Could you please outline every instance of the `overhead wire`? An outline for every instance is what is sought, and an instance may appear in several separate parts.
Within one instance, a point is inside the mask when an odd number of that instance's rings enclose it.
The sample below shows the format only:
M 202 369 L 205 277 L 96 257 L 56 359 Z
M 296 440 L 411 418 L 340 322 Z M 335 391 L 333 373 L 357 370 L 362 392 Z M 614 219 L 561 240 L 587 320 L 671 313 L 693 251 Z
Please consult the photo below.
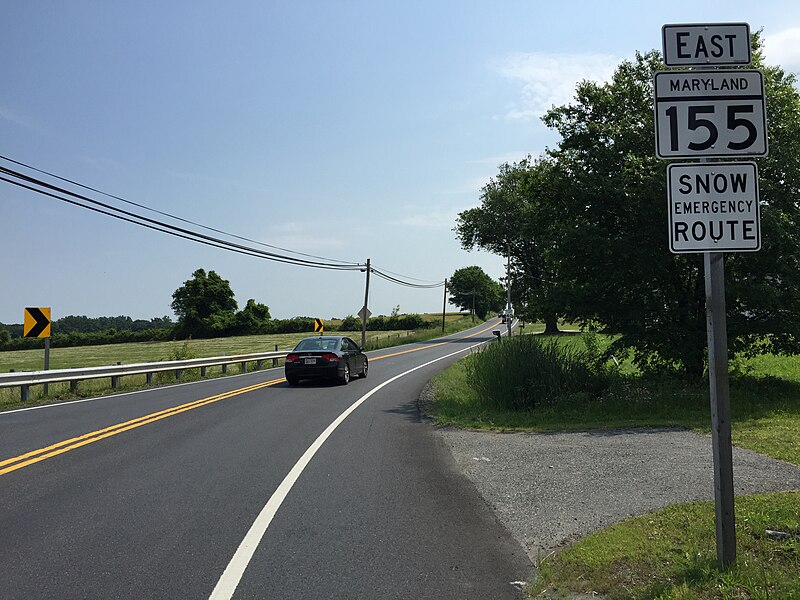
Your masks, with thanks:
M 359 270 L 365 266 L 359 263 L 328 263 L 316 262 L 257 249 L 204 234 L 143 216 L 85 196 L 13 170 L 0 166 L 0 172 L 12 177 L 26 182 L 31 185 L 22 184 L 18 181 L 2 178 L 5 181 L 44 195 L 84 208 L 92 208 L 80 202 L 71 201 L 56 194 L 46 192 L 33 186 L 37 186 L 76 198 L 107 210 L 94 210 L 108 216 L 126 216 L 122 220 L 141 226 L 154 225 L 148 228 L 165 233 L 169 230 L 173 232 L 183 234 L 175 236 L 199 242 L 203 240 L 218 248 L 234 250 L 254 256 L 280 262 L 310 267 L 337 270 Z
M 310 258 L 314 258 L 329 262 L 334 262 L 346 264 L 353 264 L 348 261 L 343 261 L 301 252 L 262 242 L 234 234 L 209 226 L 141 204 L 124 198 L 58 175 L 0 154 L 1 159 L 70 184 L 101 194 L 105 196 L 145 210 L 211 231 L 237 239 L 282 251 Z
M 61 181 L 147 211 L 232 238 L 296 255 L 290 256 L 264 250 L 212 236 L 145 216 L 136 212 L 124 209 L 13 169 L 0 165 L 0 173 L 7 175 L 0 180 L 30 191 L 82 208 L 155 231 L 209 246 L 250 256 L 298 266 L 334 270 L 365 270 L 366 264 L 333 259 L 287 249 L 234 234 L 140 204 L 10 158 L 0 154 L 0 159 Z M 402 286 L 419 289 L 432 289 L 444 286 L 445 282 L 431 282 L 371 266 L 370 271 L 380 278 Z M 316 259 L 316 261 L 307 260 L 298 256 Z

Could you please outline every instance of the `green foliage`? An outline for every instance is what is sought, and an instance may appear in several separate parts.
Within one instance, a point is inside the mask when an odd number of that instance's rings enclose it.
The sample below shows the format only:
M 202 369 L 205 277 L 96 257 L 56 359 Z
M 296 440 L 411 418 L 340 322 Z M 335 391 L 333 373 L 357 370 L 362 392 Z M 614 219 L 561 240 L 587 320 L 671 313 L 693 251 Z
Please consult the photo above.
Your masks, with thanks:
M 701 255 L 671 255 L 666 238 L 666 182 L 664 161 L 655 158 L 652 75 L 665 67 L 655 50 L 621 63 L 608 83 L 580 82 L 572 104 L 551 109 L 542 120 L 562 136 L 559 145 L 543 157 L 502 165 L 497 176 L 482 191 L 481 206 L 461 213 L 455 230 L 465 248 L 480 247 L 503 255 L 510 250 L 515 295 L 522 315 L 546 317 L 553 313 L 581 323 L 594 319 L 619 335 L 612 352 L 632 349 L 635 362 L 643 369 L 678 369 L 698 380 L 704 372 L 706 339 L 704 280 Z M 764 70 L 769 118 L 770 156 L 758 160 L 762 221 L 762 250 L 755 253 L 726 254 L 726 290 L 730 352 L 752 355 L 757 352 L 800 353 L 800 180 L 800 99 L 794 75 L 762 64 L 755 35 L 755 65 Z
M 266 333 L 269 331 L 271 318 L 268 305 L 258 303 L 253 299 L 248 299 L 245 308 L 236 313 L 234 329 L 237 334 L 252 335 Z
M 167 361 L 173 361 L 188 360 L 198 358 L 198 352 L 190 345 L 190 341 L 188 338 L 180 345 L 172 347 L 170 352 L 164 360 Z
M 545 158 L 533 159 L 529 156 L 518 163 L 500 165 L 498 174 L 481 190 L 481 206 L 459 213 L 455 230 L 463 248 L 467 250 L 479 247 L 504 256 L 511 254 L 512 301 L 518 307 L 517 314 L 529 321 L 542 320 L 546 322 L 548 332 L 556 332 L 556 319 L 565 313 L 565 299 L 557 282 L 557 265 L 552 258 L 553 242 L 561 226 L 558 202 L 561 184 L 552 161 Z
M 490 311 L 500 311 L 505 304 L 503 289 L 499 282 L 495 281 L 490 277 L 478 266 L 471 266 L 457 269 L 448 281 L 448 288 L 450 295 L 449 302 L 465 310 L 472 310 L 474 302 L 475 315 L 484 320 Z
M 356 331 L 360 331 L 362 327 L 362 321 L 357 317 L 351 315 L 343 318 L 339 327 L 339 331 L 345 332 Z
M 607 375 L 595 368 L 595 364 L 586 352 L 560 343 L 555 339 L 543 339 L 539 336 L 516 336 L 491 344 L 484 350 L 468 358 L 465 365 L 467 381 L 483 404 L 492 405 L 504 410 L 530 411 L 542 406 L 550 406 L 573 399 L 577 395 L 596 396 L 610 384 Z
M 197 269 L 189 279 L 173 293 L 172 307 L 178 317 L 178 328 L 183 335 L 198 337 L 212 337 L 216 335 L 224 335 L 235 324 L 235 312 L 238 307 L 229 281 L 223 279 L 213 270 L 207 273 L 202 269 Z

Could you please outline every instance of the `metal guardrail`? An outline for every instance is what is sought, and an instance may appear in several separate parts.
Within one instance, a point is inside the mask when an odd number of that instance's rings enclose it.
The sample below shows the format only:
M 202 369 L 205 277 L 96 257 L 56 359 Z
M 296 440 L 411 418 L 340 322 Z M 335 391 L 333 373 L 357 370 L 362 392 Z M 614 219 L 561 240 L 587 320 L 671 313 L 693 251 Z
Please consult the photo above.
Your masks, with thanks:
M 152 383 L 152 373 L 174 371 L 177 380 L 181 377 L 184 370 L 200 367 L 201 376 L 205 378 L 207 367 L 221 365 L 224 374 L 229 364 L 240 363 L 242 372 L 246 372 L 246 363 L 255 361 L 259 370 L 262 366 L 262 361 L 271 359 L 276 367 L 278 359 L 285 358 L 289 351 L 274 351 L 276 352 L 257 353 L 229 356 L 191 359 L 187 360 L 92 367 L 72 369 L 63 369 L 0 374 L 0 388 L 13 387 L 20 387 L 22 401 L 28 401 L 30 385 L 45 385 L 52 383 L 70 382 L 70 389 L 75 393 L 79 381 L 109 377 L 111 378 L 111 387 L 116 390 L 121 376 L 146 374 L 147 385 Z

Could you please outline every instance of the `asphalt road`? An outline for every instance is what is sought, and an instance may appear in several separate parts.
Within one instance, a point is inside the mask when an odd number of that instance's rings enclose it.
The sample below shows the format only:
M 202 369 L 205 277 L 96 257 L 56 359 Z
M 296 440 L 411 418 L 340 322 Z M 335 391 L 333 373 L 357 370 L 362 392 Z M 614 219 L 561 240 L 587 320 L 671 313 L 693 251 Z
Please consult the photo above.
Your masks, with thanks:
M 0 413 L 0 595 L 4 598 L 171 598 L 317 598 L 492 599 L 522 597 L 514 582 L 527 579 L 533 569 L 525 553 L 461 472 L 444 441 L 419 419 L 416 400 L 430 376 L 462 357 L 470 346 L 492 339 L 493 322 L 446 339 L 370 353 L 370 377 L 343 386 L 313 383 L 290 388 L 276 370 L 30 410 Z

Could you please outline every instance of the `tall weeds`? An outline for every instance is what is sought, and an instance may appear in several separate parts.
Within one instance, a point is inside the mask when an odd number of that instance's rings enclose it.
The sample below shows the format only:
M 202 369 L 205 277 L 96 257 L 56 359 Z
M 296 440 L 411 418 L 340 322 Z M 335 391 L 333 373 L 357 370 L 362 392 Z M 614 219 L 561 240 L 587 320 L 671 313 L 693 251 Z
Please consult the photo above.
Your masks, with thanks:
M 610 384 L 610 375 L 597 366 L 597 361 L 587 353 L 559 343 L 557 339 L 526 335 L 501 340 L 490 345 L 483 351 L 472 356 L 466 362 L 467 381 L 483 403 L 489 404 L 505 410 L 532 410 L 539 406 L 552 405 L 572 399 L 577 395 L 597 395 Z

